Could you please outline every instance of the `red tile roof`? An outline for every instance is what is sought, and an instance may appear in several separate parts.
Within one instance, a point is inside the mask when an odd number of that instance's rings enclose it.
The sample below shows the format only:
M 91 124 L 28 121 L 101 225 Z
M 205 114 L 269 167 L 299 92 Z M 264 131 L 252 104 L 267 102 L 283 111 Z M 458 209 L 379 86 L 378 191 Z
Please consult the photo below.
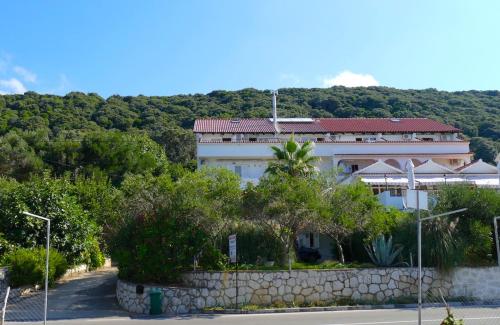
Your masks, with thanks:
M 267 119 L 261 118 L 257 119 L 199 119 L 195 121 L 194 126 L 194 132 L 197 133 L 274 133 L 275 131 L 272 123 Z
M 399 119 L 383 118 L 322 118 L 315 119 L 311 122 L 279 122 L 279 128 L 282 133 L 377 133 L 401 133 L 424 132 L 459 132 L 460 130 L 451 126 L 432 120 L 425 118 L 403 118 Z M 250 119 L 199 119 L 195 121 L 194 128 L 194 133 L 274 133 L 273 122 L 268 118 L 254 118 Z
M 326 118 L 320 120 L 321 125 L 332 132 L 345 133 L 349 132 L 372 133 L 379 133 L 377 132 L 388 133 L 415 132 L 458 132 L 458 129 L 448 125 L 443 124 L 439 122 L 425 118 L 403 118 L 399 119 L 383 118 L 349 118 L 345 119 L 339 118 Z

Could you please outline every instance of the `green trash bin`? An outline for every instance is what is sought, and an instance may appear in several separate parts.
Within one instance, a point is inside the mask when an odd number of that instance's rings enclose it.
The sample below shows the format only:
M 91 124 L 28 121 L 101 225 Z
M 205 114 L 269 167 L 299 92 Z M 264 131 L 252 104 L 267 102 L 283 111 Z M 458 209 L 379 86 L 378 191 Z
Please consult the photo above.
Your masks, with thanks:
M 152 289 L 150 292 L 150 314 L 153 315 L 157 315 L 162 313 L 162 294 L 160 289 Z

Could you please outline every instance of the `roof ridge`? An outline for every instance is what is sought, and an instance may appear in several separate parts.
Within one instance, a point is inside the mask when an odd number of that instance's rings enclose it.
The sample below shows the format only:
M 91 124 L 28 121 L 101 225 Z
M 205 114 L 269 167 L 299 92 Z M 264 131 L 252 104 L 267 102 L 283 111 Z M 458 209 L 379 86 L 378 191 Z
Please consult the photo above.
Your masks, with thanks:
M 294 119 L 292 118 L 301 119 L 308 118 L 316 120 L 364 120 L 362 119 L 371 120 L 388 120 L 395 119 L 416 120 L 421 119 L 430 120 L 426 117 L 344 117 L 286 117 L 279 117 L 282 118 Z M 230 120 L 234 119 L 251 120 L 267 120 L 273 117 L 202 117 L 195 120 Z M 431 120 L 439 123 L 443 123 L 435 120 Z

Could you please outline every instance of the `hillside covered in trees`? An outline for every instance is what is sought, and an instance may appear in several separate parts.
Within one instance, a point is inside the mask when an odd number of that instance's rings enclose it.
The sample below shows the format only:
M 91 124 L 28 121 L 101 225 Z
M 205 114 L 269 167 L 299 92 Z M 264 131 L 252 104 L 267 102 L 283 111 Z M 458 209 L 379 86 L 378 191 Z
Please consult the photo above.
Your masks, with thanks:
M 126 172 L 143 169 L 155 169 L 158 161 L 164 160 L 164 148 L 167 160 L 186 166 L 193 166 L 195 142 L 191 129 L 196 118 L 203 117 L 270 117 L 271 97 L 269 92 L 252 89 L 244 89 L 237 91 L 215 91 L 205 94 L 166 96 L 112 96 L 105 99 L 94 93 L 88 94 L 73 92 L 65 96 L 45 95 L 29 92 L 22 95 L 0 95 L 0 175 L 11 176 L 20 179 L 27 178 L 30 173 L 50 169 L 57 174 L 85 172 L 100 170 L 118 182 Z M 446 92 L 433 89 L 419 90 L 402 90 L 384 87 L 354 88 L 334 87 L 326 89 L 309 89 L 291 88 L 279 90 L 278 107 L 280 117 L 428 117 L 461 128 L 466 137 L 470 138 L 472 150 L 476 152 L 476 157 L 492 163 L 500 148 L 500 91 L 474 91 Z M 148 154 L 136 156 L 137 149 Z M 148 160 L 148 155 L 157 158 Z

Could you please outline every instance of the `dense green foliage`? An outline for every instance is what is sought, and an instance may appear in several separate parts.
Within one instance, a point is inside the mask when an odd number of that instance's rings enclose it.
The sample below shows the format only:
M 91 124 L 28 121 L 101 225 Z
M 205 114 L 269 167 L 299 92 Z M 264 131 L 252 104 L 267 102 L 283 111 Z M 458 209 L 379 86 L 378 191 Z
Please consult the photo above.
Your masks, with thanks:
M 20 247 L 30 248 L 46 244 L 46 223 L 41 220 L 24 215 L 21 211 L 27 211 L 47 217 L 51 219 L 51 246 L 55 248 L 65 256 L 70 264 L 86 263 L 95 267 L 99 266 L 99 257 L 100 251 L 98 243 L 100 236 L 100 229 L 78 202 L 78 197 L 71 195 L 72 184 L 65 178 L 51 178 L 45 175 L 41 177 L 35 177 L 21 184 L 14 180 L 0 179 L 0 230 L 7 241 Z
M 195 119 L 199 117 L 270 117 L 271 98 L 268 92 L 251 89 L 245 89 L 238 91 L 214 91 L 206 95 L 201 94 L 169 96 L 114 96 L 104 99 L 96 94 L 70 93 L 65 96 L 44 95 L 28 92 L 23 95 L 0 95 L 0 137 L 12 131 L 24 131 L 21 137 L 25 142 L 11 136 L 0 140 L 0 157 L 0 173 L 6 170 L 13 176 L 26 177 L 26 171 L 36 171 L 42 163 L 58 170 L 62 169 L 73 171 L 83 163 L 95 164 L 95 161 L 83 159 L 77 161 L 78 155 L 74 153 L 81 145 L 82 138 L 88 133 L 105 130 L 134 131 L 143 130 L 164 149 L 170 161 L 188 165 L 194 157 L 195 140 L 191 130 Z M 420 90 L 402 90 L 384 87 L 354 88 L 335 87 L 326 89 L 309 89 L 293 88 L 280 90 L 278 107 L 280 117 L 308 116 L 317 117 L 428 117 L 461 128 L 466 136 L 472 138 L 472 150 L 477 152 L 477 157 L 491 162 L 498 151 L 500 140 L 500 91 L 471 91 L 449 92 L 432 89 Z
M 466 208 L 465 212 L 424 222 L 422 226 L 422 233 L 423 243 L 422 248 L 423 264 L 427 266 L 436 266 L 443 270 L 448 270 L 455 266 L 463 265 L 468 266 L 492 265 L 496 259 L 495 252 L 493 228 L 493 217 L 500 214 L 500 193 L 493 189 L 479 188 L 473 188 L 463 185 L 449 185 L 441 187 L 437 193 L 438 203 L 432 214 Z M 405 248 L 403 256 L 412 255 L 415 263 L 417 250 L 416 243 L 416 217 L 412 216 L 403 220 L 394 232 L 396 242 L 403 244 Z
M 219 246 L 222 252 L 228 252 L 229 248 L 228 241 L 228 236 L 232 234 L 237 234 L 237 238 L 238 262 L 242 265 L 255 265 L 258 267 L 263 267 L 268 262 L 280 261 L 285 255 L 284 248 L 280 240 L 279 241 L 269 229 L 253 222 L 246 222 L 242 221 L 230 226 L 221 236 Z
M 323 210 L 323 204 L 320 183 L 316 178 L 295 177 L 283 172 L 279 172 L 276 174 L 270 174 L 262 178 L 257 186 L 253 186 L 250 183 L 245 192 L 243 203 L 244 209 L 244 215 L 248 220 L 252 220 L 266 227 L 281 243 L 287 253 L 289 265 L 291 263 L 292 258 L 291 254 L 295 247 L 294 243 L 299 233 L 313 227 L 318 221 Z M 285 264 L 287 260 L 282 260 L 280 263 Z
M 4 264 L 9 266 L 9 281 L 11 286 L 16 287 L 27 285 L 39 285 L 43 288 L 45 283 L 46 257 L 46 250 L 43 248 L 19 248 L 5 255 L 3 260 Z M 55 281 L 64 275 L 68 267 L 68 264 L 64 256 L 54 249 L 50 249 L 49 260 L 49 271 L 48 273 L 49 287 L 54 285 Z
M 119 263 L 119 277 L 140 282 L 152 282 L 175 283 L 179 278 L 181 270 L 191 269 L 196 258 L 198 266 L 208 269 L 221 269 L 227 260 L 217 246 L 219 237 L 228 224 L 234 221 L 238 214 L 238 205 L 241 195 L 239 179 L 234 173 L 225 169 L 204 169 L 199 171 L 186 174 L 175 182 L 167 174 L 156 177 L 150 175 L 129 177 L 124 181 L 123 190 L 128 199 L 124 202 L 125 220 L 113 243 L 112 256 Z
M 395 209 L 388 209 L 382 206 L 374 194 L 370 187 L 360 181 L 347 185 L 336 185 L 329 182 L 325 182 L 325 187 L 324 194 L 327 210 L 320 222 L 319 227 L 320 231 L 334 239 L 337 246 L 337 254 L 341 263 L 345 262 L 344 246 L 347 244 L 352 248 L 352 239 L 357 234 L 368 240 L 372 240 L 379 235 L 389 233 L 403 214 Z M 358 255 L 357 260 L 359 261 L 362 256 Z M 364 243 L 360 243 L 362 248 Z

